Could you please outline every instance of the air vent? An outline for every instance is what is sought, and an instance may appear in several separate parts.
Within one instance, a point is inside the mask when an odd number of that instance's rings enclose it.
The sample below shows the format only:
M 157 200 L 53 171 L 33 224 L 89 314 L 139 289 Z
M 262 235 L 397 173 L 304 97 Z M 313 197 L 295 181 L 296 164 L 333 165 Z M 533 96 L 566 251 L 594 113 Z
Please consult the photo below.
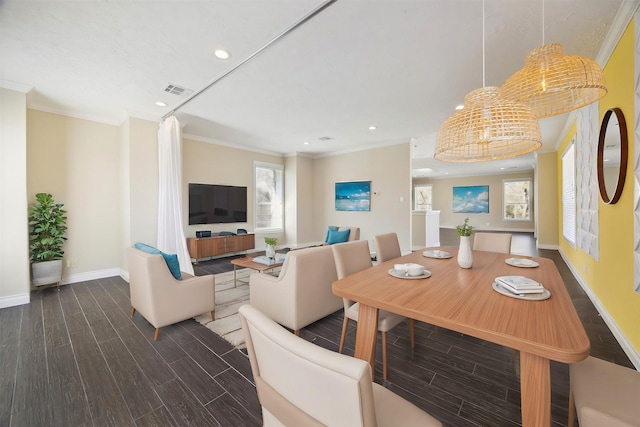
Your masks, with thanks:
M 328 141 L 333 139 L 333 138 L 326 136 L 322 136 L 324 137 L 319 137 L 318 140 L 323 141 Z
M 169 83 L 164 87 L 163 91 L 170 94 L 181 96 L 187 96 L 194 92 L 193 91 L 193 90 L 188 89 Z

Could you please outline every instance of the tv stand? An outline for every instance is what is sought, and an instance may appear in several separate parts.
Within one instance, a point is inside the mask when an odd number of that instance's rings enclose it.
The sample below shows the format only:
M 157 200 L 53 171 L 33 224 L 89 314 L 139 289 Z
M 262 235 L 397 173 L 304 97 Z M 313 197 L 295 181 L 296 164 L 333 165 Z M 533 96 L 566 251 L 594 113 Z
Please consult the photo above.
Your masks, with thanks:
M 195 264 L 198 264 L 199 259 L 249 250 L 255 248 L 255 233 L 246 234 L 230 236 L 231 235 L 214 235 L 204 238 L 187 238 L 187 246 L 191 258 L 195 259 Z

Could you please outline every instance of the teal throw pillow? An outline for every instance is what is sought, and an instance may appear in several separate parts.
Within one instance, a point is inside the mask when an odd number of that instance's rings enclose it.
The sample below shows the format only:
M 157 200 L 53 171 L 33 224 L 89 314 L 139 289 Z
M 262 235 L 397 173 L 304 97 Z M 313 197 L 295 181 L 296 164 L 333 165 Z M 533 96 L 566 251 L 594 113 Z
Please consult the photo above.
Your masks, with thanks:
M 327 234 L 325 238 L 325 242 L 328 243 L 329 239 L 329 235 L 330 231 L 337 231 L 338 229 L 338 227 L 336 226 L 329 226 L 327 232 Z
M 327 243 L 331 245 L 331 244 L 347 242 L 349 237 L 350 232 L 350 228 L 345 230 L 340 230 L 342 231 L 334 230 L 329 230 L 328 238 L 327 239 Z
M 181 273 L 178 259 L 176 254 L 169 254 L 162 252 L 156 248 L 143 243 L 138 242 L 133 246 L 137 249 L 150 254 L 161 254 L 166 262 L 168 268 L 174 277 L 178 280 L 182 280 L 182 276 Z
M 134 247 L 144 252 L 151 254 L 158 254 L 161 252 L 158 249 L 143 243 L 137 242 L 139 243 L 135 243 Z
M 164 259 L 168 267 L 174 278 L 178 280 L 182 280 L 182 276 L 178 259 L 177 254 L 169 254 L 162 252 L 160 252 Z

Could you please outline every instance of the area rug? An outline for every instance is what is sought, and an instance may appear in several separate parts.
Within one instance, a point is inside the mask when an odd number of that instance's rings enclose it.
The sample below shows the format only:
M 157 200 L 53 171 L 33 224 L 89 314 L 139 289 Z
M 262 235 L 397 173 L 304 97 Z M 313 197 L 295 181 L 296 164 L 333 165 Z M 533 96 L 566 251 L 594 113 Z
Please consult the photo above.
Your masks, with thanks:
M 237 270 L 237 286 L 234 287 L 234 271 L 217 274 L 215 276 L 215 315 L 216 319 L 213 322 L 209 313 L 196 316 L 194 319 L 224 339 L 236 348 L 241 349 L 245 348 L 246 346 L 238 314 L 238 308 L 244 304 L 249 303 L 249 276 L 252 274 L 271 274 L 277 276 L 281 268 L 277 268 L 266 273 L 259 273 L 251 269 L 241 269 Z

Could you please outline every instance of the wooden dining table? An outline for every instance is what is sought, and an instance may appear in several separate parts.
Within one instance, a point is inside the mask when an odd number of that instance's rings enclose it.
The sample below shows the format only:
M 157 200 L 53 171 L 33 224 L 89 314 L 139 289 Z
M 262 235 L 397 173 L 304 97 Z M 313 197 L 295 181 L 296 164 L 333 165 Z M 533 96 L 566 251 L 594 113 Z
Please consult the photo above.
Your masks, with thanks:
M 509 265 L 504 261 L 509 258 L 526 258 L 507 254 L 473 250 L 473 266 L 468 269 L 457 266 L 457 247 L 424 249 L 447 251 L 453 256 L 444 259 L 424 257 L 422 250 L 377 265 L 341 279 L 332 284 L 334 294 L 360 303 L 356 340 L 355 357 L 368 361 L 374 369 L 378 314 L 381 309 L 518 350 L 520 354 L 521 403 L 522 425 L 526 427 L 551 426 L 551 393 L 550 360 L 573 364 L 589 356 L 590 343 L 554 262 L 547 258 L 525 257 L 538 263 L 538 267 L 526 268 Z M 493 289 L 492 284 L 497 276 L 526 276 L 541 283 L 552 294 L 547 300 L 531 301 L 505 296 Z M 396 263 L 416 263 L 424 266 L 432 275 L 423 279 L 396 278 L 389 273 Z

